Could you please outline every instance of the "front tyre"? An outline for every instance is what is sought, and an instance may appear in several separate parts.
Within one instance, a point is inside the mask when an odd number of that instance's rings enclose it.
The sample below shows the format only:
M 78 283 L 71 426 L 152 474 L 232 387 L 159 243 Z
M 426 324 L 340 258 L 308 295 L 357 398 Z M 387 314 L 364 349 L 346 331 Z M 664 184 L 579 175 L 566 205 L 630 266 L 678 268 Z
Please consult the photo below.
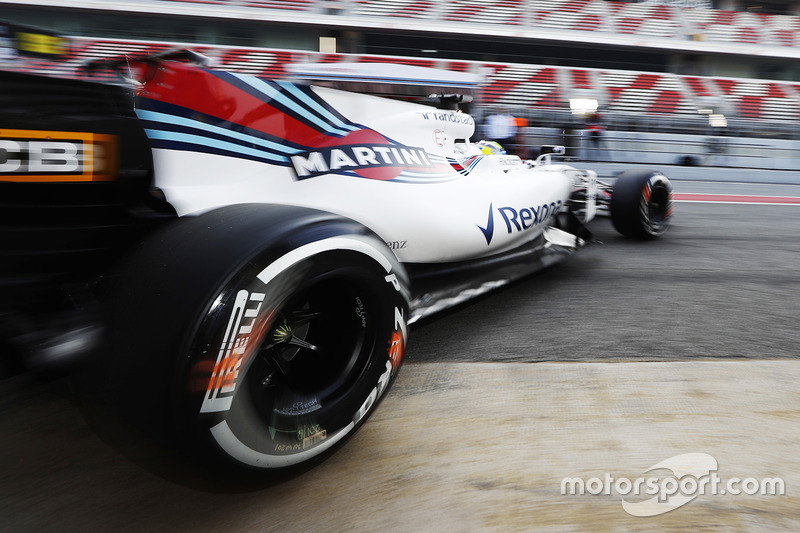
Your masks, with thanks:
M 616 230 L 624 236 L 639 239 L 652 239 L 663 235 L 669 227 L 672 215 L 672 186 L 667 177 L 657 171 L 639 170 L 629 170 L 620 174 L 613 188 L 610 204 L 610 210 L 612 222 Z
M 192 446 L 247 467 L 266 471 L 310 463 L 348 438 L 362 424 L 389 387 L 401 363 L 406 337 L 407 295 L 405 274 L 393 255 L 375 235 L 353 221 L 322 212 L 291 207 L 252 205 L 231 207 L 182 220 L 140 251 L 127 268 L 113 306 L 109 353 L 114 359 L 110 381 L 120 386 L 115 394 L 125 413 L 183 445 Z

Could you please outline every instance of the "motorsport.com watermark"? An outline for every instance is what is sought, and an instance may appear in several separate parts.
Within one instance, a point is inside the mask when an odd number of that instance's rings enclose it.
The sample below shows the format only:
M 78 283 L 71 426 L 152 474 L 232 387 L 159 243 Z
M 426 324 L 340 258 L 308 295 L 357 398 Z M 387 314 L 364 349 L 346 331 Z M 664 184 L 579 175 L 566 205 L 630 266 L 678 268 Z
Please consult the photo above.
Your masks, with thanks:
M 633 479 L 622 477 L 614 477 L 606 472 L 604 476 L 585 479 L 578 477 L 566 477 L 561 480 L 561 495 L 607 495 L 616 494 L 622 496 L 622 508 L 632 516 L 645 517 L 660 515 L 685 505 L 701 495 L 767 495 L 772 496 L 785 495 L 785 484 L 783 479 L 776 477 L 767 477 L 759 479 L 752 477 L 734 477 L 724 480 L 717 475 L 718 464 L 715 458 L 705 453 L 688 453 L 675 456 L 660 462 L 648 469 L 645 473 L 660 469 L 671 470 L 672 476 L 644 476 Z M 652 496 L 642 501 L 639 496 Z

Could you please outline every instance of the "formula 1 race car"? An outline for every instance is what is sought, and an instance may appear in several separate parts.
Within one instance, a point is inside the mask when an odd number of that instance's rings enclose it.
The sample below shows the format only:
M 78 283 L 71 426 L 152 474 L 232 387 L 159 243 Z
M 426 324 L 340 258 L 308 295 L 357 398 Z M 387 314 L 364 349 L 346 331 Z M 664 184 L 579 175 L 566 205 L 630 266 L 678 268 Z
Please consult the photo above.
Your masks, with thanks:
M 487 153 L 470 140 L 475 128 L 473 117 L 457 110 L 459 97 L 441 92 L 435 99 L 439 106 L 211 70 L 195 54 L 183 52 L 100 62 L 93 69 L 110 69 L 125 76 L 126 84 L 49 78 L 21 73 L 0 72 L 0 234 L 2 238 L 0 332 L 28 368 L 57 368 L 85 360 L 97 375 L 106 396 L 126 419 L 171 443 L 205 451 L 232 464 L 266 470 L 309 464 L 344 441 L 363 423 L 387 391 L 401 365 L 410 323 L 552 264 L 593 241 L 587 226 L 599 211 L 608 211 L 618 231 L 633 238 L 655 238 L 667 230 L 671 216 L 671 183 L 662 173 L 627 170 L 612 186 L 598 181 L 595 172 L 573 168 L 549 153 L 532 162 L 502 153 Z

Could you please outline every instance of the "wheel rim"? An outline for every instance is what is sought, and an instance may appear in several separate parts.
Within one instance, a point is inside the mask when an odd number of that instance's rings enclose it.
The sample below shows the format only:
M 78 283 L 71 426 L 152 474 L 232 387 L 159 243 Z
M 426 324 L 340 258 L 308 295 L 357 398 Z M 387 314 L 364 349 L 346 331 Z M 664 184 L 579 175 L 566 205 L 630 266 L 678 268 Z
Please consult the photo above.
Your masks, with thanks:
M 671 213 L 671 187 L 662 180 L 655 179 L 648 182 L 643 191 L 643 196 L 646 226 L 648 233 L 655 235 L 660 234 L 667 230 Z
M 366 312 L 365 297 L 356 285 L 338 280 L 330 280 L 314 285 L 293 298 L 282 308 L 275 323 L 269 330 L 247 375 L 249 397 L 265 418 L 273 422 L 276 414 L 289 417 L 309 414 L 322 408 L 323 404 L 338 401 L 341 395 L 358 379 L 368 361 L 374 334 L 365 320 L 361 328 L 357 319 Z

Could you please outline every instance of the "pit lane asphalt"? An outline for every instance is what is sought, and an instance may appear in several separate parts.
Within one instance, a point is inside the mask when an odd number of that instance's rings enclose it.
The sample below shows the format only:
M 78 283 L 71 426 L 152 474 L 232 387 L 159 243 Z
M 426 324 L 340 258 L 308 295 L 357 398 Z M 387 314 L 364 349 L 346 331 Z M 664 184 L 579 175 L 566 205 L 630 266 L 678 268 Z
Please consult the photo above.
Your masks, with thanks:
M 605 244 L 592 247 L 561 265 L 424 323 L 413 330 L 405 365 L 393 389 L 364 428 L 326 462 L 299 476 L 274 483 L 250 483 L 193 475 L 146 449 L 132 451 L 104 434 L 103 422 L 87 418 L 82 398 L 74 396 L 65 380 L 17 387 L 0 404 L 0 531 L 562 531 L 714 529 L 800 531 L 800 458 L 800 394 L 797 387 L 800 303 L 799 240 L 800 206 L 775 206 L 677 203 L 674 228 L 658 243 L 629 242 L 616 236 L 607 220 L 599 220 L 592 228 Z M 685 506 L 649 519 L 626 514 L 619 494 L 563 495 L 559 483 L 565 477 L 639 477 L 660 461 L 679 454 L 703 452 L 717 458 L 720 477 L 782 477 L 787 495 L 701 495 Z
M 800 333 L 796 326 L 800 312 L 800 206 L 772 206 L 701 203 L 676 203 L 675 223 L 663 239 L 651 242 L 632 242 L 616 235 L 607 218 L 595 221 L 592 228 L 603 244 L 586 249 L 566 262 L 438 319 L 415 331 L 407 361 L 503 361 L 680 360 L 704 358 L 776 358 L 796 356 Z M 677 185 L 675 190 L 698 189 L 697 185 Z

